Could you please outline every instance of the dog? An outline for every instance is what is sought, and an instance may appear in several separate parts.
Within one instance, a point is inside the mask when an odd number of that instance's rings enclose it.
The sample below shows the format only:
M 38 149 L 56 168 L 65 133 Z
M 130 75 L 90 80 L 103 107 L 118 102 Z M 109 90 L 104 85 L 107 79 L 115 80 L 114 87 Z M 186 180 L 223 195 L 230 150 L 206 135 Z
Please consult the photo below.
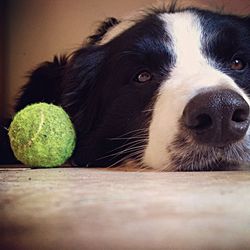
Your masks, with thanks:
M 62 106 L 71 118 L 77 132 L 77 145 L 70 161 L 73 166 L 100 167 L 116 166 L 131 159 L 140 167 L 146 167 L 161 171 L 226 170 L 236 169 L 250 161 L 249 97 L 250 89 L 250 17 L 242 17 L 196 8 L 179 9 L 173 5 L 169 8 L 153 8 L 136 17 L 123 20 L 109 18 L 102 23 L 94 35 L 90 36 L 85 44 L 68 56 L 55 57 L 53 61 L 41 64 L 31 73 L 27 84 L 23 87 L 15 107 L 15 113 L 32 103 L 47 102 Z M 1 141 L 5 140 L 1 163 L 11 163 L 15 161 L 9 145 L 6 130 Z

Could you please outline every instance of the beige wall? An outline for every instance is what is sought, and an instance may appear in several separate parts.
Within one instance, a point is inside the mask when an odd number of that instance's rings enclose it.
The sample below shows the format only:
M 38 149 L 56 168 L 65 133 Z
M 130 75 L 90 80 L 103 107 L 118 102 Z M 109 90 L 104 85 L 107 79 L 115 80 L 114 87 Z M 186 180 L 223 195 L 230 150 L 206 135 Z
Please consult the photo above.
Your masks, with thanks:
M 4 39 L 2 39 L 4 36 L 4 30 L 5 24 L 4 26 L 5 20 L 4 16 L 5 10 L 5 2 L 4 2 L 0 0 L 0 121 L 4 114 L 5 109 L 4 107 L 6 102 L 5 97 L 6 99 L 5 87 L 3 83 L 5 82 L 5 75 L 4 73 L 5 63 L 4 57 L 5 59 L 4 53 L 5 47 L 4 43 Z
M 8 5 L 7 20 L 7 27 L 8 31 L 5 37 L 8 45 L 7 50 L 6 79 L 8 93 L 7 94 L 8 104 L 12 104 L 18 90 L 25 81 L 25 74 L 29 70 L 42 61 L 51 59 L 54 54 L 68 52 L 80 45 L 84 38 L 91 33 L 99 21 L 109 16 L 121 17 L 137 9 L 156 2 L 153 0 L 128 0 L 124 1 L 116 0 L 26 0 L 7 0 Z M 224 2 L 226 8 L 235 12 L 241 12 L 250 13 L 250 0 L 202 0 L 197 2 L 207 3 L 209 6 L 216 2 L 215 6 L 221 6 L 221 2 Z
M 8 100 L 11 105 L 15 95 L 20 87 L 25 81 L 25 74 L 29 70 L 42 61 L 51 59 L 54 54 L 68 52 L 80 45 L 85 37 L 89 35 L 95 29 L 98 22 L 109 16 L 121 16 L 128 13 L 132 10 L 143 6 L 152 2 L 151 0 L 141 0 L 137 1 L 131 0 L 122 1 L 106 0 L 39 0 L 9 0 L 8 37 L 8 57 L 6 77 L 8 88 Z

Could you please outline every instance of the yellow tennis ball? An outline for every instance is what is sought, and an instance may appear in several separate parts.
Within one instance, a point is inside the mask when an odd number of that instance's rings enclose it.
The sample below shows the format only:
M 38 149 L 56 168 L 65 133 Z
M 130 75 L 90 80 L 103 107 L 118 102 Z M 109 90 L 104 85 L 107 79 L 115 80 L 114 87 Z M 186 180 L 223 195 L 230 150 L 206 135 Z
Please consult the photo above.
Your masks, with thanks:
M 62 108 L 52 104 L 42 103 L 36 103 L 28 106 L 16 114 L 10 126 L 9 131 L 10 144 L 16 158 L 23 163 L 30 166 L 39 167 L 52 167 L 59 166 L 62 164 L 71 156 L 75 146 L 76 140 L 76 134 L 72 123 L 66 112 Z

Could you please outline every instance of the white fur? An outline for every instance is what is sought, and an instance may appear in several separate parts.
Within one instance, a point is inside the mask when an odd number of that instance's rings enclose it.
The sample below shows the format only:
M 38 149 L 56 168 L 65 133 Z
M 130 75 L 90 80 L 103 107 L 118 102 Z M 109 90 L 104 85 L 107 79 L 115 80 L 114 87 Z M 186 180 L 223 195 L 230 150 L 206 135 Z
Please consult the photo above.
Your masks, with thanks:
M 184 109 L 189 100 L 200 92 L 208 88 L 224 88 L 233 89 L 242 95 L 249 104 L 249 101 L 246 95 L 236 84 L 230 77 L 218 70 L 212 62 L 205 58 L 201 51 L 202 28 L 199 21 L 199 17 L 189 11 L 170 14 L 162 14 L 160 18 L 165 22 L 166 31 L 170 36 L 172 43 L 167 46 L 172 46 L 171 50 L 175 52 L 176 62 L 169 77 L 162 85 L 159 91 L 157 99 L 154 108 L 152 119 L 149 130 L 149 140 L 143 158 L 143 163 L 148 166 L 160 170 L 174 170 L 169 158 L 168 148 L 170 148 L 174 138 L 178 132 L 178 121 L 181 117 Z

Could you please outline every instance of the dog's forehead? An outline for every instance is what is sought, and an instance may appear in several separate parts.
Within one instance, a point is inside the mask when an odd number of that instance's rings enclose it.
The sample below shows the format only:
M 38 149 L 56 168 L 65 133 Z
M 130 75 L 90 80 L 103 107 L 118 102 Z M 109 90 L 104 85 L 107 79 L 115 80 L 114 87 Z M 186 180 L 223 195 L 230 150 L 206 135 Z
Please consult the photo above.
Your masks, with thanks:
M 152 13 L 148 15 L 143 14 L 139 15 L 138 14 L 134 17 L 132 17 L 123 20 L 117 25 L 108 31 L 99 44 L 105 44 L 111 41 L 115 38 L 125 33 L 127 33 L 136 26 L 141 26 L 141 31 L 145 33 L 154 32 L 154 30 L 149 28 L 150 22 L 154 22 L 156 26 L 157 24 L 159 29 L 163 27 L 162 32 L 167 33 L 171 33 L 175 32 L 175 28 L 181 32 L 181 29 L 185 30 L 186 26 L 191 30 L 193 27 L 197 28 L 197 24 L 199 23 L 199 18 L 194 11 L 184 10 L 184 11 L 173 13 Z M 192 30 L 195 31 L 195 29 Z
M 131 18 L 124 20 L 123 20 L 117 25 L 108 31 L 103 38 L 100 43 L 100 45 L 106 44 L 113 41 L 114 39 L 119 38 L 123 39 L 123 42 L 134 40 L 139 41 L 141 36 L 142 39 L 150 36 L 152 40 L 155 36 L 159 37 L 159 34 L 163 39 L 165 31 L 161 29 L 164 27 L 162 26 L 164 26 L 162 21 L 158 15 L 149 15 L 147 16 L 143 16 L 135 18 Z
M 186 54 L 190 59 L 194 56 L 197 51 L 200 51 L 201 47 L 201 39 L 203 30 L 202 29 L 199 18 L 194 12 L 188 11 L 184 11 L 186 12 L 170 13 L 161 14 L 159 17 L 164 23 L 164 29 L 168 34 L 170 38 L 171 42 L 171 46 L 172 46 L 175 53 L 182 54 Z
M 183 31 L 189 36 L 197 34 L 201 35 L 210 35 L 211 32 L 215 33 L 224 29 L 230 28 L 236 32 L 238 28 L 242 28 L 242 24 L 239 17 L 233 16 L 229 16 L 221 14 L 203 10 L 195 9 L 187 9 L 171 13 L 166 12 L 145 14 L 146 13 L 141 13 L 133 15 L 128 18 L 121 20 L 121 22 L 113 27 L 106 33 L 102 39 L 99 44 L 102 45 L 107 43 L 111 41 L 115 38 L 123 34 L 128 33 L 136 26 L 140 25 L 142 30 L 145 34 L 151 32 L 153 33 L 155 26 L 150 30 L 148 27 L 152 21 L 155 22 L 158 20 L 157 25 L 165 28 L 161 30 L 169 34 L 178 32 L 182 33 Z

